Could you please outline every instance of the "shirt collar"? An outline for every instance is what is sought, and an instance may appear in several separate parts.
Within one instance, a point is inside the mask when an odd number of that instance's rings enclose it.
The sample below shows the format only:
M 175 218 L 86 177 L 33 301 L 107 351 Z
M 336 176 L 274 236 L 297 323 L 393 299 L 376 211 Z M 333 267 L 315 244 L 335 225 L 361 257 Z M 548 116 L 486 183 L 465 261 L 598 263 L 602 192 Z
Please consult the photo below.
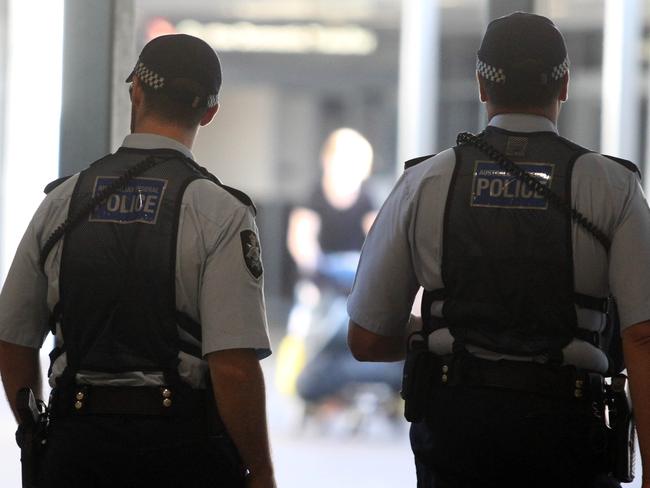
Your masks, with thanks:
M 134 133 L 126 136 L 123 142 L 122 146 L 127 148 L 151 150 L 154 149 L 172 149 L 180 152 L 191 159 L 194 160 L 193 154 L 189 148 L 178 141 L 161 135 L 146 133 Z
M 556 126 L 552 121 L 545 117 L 537 115 L 517 113 L 510 113 L 506 114 L 500 114 L 493 116 L 490 120 L 488 125 L 514 132 L 553 132 L 557 134 L 558 130 Z

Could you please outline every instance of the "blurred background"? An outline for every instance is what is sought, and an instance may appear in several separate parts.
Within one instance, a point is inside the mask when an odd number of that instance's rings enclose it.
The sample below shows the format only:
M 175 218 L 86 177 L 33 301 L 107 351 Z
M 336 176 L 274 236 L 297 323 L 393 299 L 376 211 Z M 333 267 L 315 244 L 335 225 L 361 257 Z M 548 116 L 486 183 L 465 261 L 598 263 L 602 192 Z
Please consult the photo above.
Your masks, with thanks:
M 268 314 L 275 354 L 263 364 L 268 385 L 270 426 L 279 487 L 415 486 L 415 474 L 396 391 L 400 373 L 390 366 L 364 369 L 349 363 L 341 333 L 345 325 L 345 296 L 350 285 L 363 233 L 400 172 L 404 160 L 453 145 L 458 131 L 477 131 L 487 122 L 476 95 L 475 54 L 488 20 L 517 9 L 550 16 L 566 36 L 571 62 L 570 97 L 559 119 L 561 134 L 595 150 L 634 160 L 647 175 L 650 150 L 648 99 L 650 95 L 650 0 L 219 0 L 0 0 L 0 283 L 4 279 L 16 247 L 48 181 L 77 171 L 120 144 L 129 127 L 129 105 L 126 79 L 143 45 L 154 36 L 181 31 L 203 38 L 220 54 L 224 79 L 217 119 L 200 132 L 194 148 L 195 158 L 227 184 L 247 192 L 256 202 L 264 259 Z M 5 402 L 0 402 L 0 486 L 19 487 L 18 451 L 13 442 L 14 424 Z

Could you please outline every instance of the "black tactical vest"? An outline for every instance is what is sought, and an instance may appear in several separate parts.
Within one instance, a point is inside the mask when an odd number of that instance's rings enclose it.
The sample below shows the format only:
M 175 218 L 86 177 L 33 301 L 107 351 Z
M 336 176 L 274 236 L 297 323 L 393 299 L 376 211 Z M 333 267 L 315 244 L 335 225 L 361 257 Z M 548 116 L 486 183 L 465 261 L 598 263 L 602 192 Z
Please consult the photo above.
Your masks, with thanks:
M 553 360 L 561 361 L 561 349 L 575 337 L 581 335 L 577 327 L 573 270 L 571 220 L 567 213 L 549 205 L 546 199 L 509 174 L 477 148 L 468 144 L 455 148 L 456 163 L 450 186 L 444 217 L 442 271 L 445 290 L 424 291 L 423 316 L 427 328 L 448 327 L 458 345 L 473 344 L 496 352 L 519 355 L 547 354 Z M 482 138 L 504 154 L 566 201 L 571 202 L 571 175 L 574 161 L 587 150 L 551 132 L 515 133 L 488 126 Z M 442 321 L 431 316 L 430 305 L 435 300 L 444 300 Z M 604 302 L 597 298 L 581 297 L 585 302 L 600 304 Z
M 63 246 L 60 273 L 60 302 L 57 307 L 68 364 L 65 376 L 70 377 L 80 370 L 116 373 L 132 371 L 163 372 L 166 377 L 177 377 L 179 343 L 175 297 L 175 272 L 178 223 L 183 194 L 189 182 L 210 176 L 181 153 L 171 150 L 146 151 L 122 148 L 118 152 L 95 163 L 80 174 L 70 204 L 69 215 L 73 215 L 96 194 L 147 156 L 153 155 L 161 160 L 157 165 L 129 182 L 123 189 L 112 195 L 66 234 Z

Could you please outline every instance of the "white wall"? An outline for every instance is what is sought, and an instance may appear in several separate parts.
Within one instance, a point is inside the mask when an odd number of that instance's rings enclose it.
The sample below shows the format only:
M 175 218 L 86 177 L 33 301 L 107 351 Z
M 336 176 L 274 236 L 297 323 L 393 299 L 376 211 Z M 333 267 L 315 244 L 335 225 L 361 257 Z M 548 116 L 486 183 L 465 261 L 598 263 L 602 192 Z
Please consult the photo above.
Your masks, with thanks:
M 0 282 L 3 282 L 20 239 L 33 213 L 43 197 L 42 189 L 50 181 L 56 177 L 58 172 L 59 128 L 61 97 L 62 45 L 63 29 L 63 0 L 9 0 L 8 56 L 4 146 L 2 177 L 0 185 L 0 209 L 2 213 L 0 235 L 2 242 L 0 261 Z

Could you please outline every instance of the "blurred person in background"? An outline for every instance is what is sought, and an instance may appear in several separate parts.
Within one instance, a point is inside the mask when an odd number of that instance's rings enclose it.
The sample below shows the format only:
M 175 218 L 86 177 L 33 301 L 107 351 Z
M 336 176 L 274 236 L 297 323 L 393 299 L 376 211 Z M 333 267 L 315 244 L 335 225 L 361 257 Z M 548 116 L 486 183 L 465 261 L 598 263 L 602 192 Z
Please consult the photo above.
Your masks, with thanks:
M 305 205 L 294 208 L 289 217 L 287 245 L 302 277 L 312 277 L 317 274 L 319 264 L 328 255 L 347 252 L 358 253 L 376 214 L 372 200 L 363 184 L 371 174 L 373 155 L 372 147 L 365 137 L 355 130 L 348 128 L 341 128 L 331 133 L 326 140 L 321 151 L 322 176 Z
M 352 285 L 362 245 L 376 214 L 372 200 L 364 185 L 371 172 L 374 151 L 365 137 L 352 128 L 340 128 L 331 133 L 324 142 L 321 153 L 322 176 L 305 205 L 297 207 L 289 215 L 287 245 L 301 276 L 295 288 L 296 302 L 290 314 L 287 337 L 280 346 L 278 376 L 280 389 L 286 392 L 297 392 L 300 398 L 312 406 L 328 401 L 340 400 L 341 393 L 352 384 L 373 383 L 388 384 L 393 392 L 399 389 L 400 374 L 398 369 L 389 365 L 363 365 L 354 361 L 349 354 L 346 341 L 347 325 L 346 300 Z
M 216 53 L 208 44 L 190 35 L 167 35 L 152 40 L 144 48 L 129 78 L 132 110 L 131 131 L 120 148 L 78 174 L 53 182 L 22 239 L 0 297 L 0 369 L 4 390 L 18 419 L 17 390 L 28 386 L 40 400 L 42 393 L 38 351 L 50 329 L 56 335 L 48 378 L 53 389 L 48 406 L 49 422 L 45 433 L 39 431 L 36 479 L 39 487 L 155 486 L 160 487 L 275 487 L 266 424 L 264 379 L 258 360 L 270 354 L 263 290 L 263 273 L 254 206 L 246 194 L 225 186 L 193 160 L 191 149 L 199 127 L 208 124 L 217 113 L 222 71 Z M 25 450 L 34 438 L 24 423 L 17 437 L 23 447 L 23 461 L 29 457 Z
M 631 162 L 597 154 L 561 137 L 556 129 L 561 105 L 568 97 L 569 61 L 563 36 L 548 18 L 520 12 L 490 22 L 478 51 L 477 74 L 480 98 L 485 104 L 490 124 L 479 137 L 461 133 L 457 147 L 412 160 L 383 206 L 365 242 L 354 287 L 348 303 L 350 349 L 360 361 L 401 361 L 408 354 L 403 388 L 419 487 L 453 488 L 466 487 L 615 487 L 630 479 L 630 425 L 622 358 L 628 370 L 644 469 L 643 488 L 650 487 L 650 211 L 641 187 L 638 169 Z M 418 287 L 425 288 L 421 319 L 409 315 Z M 618 304 L 620 324 L 617 328 L 610 294 Z M 612 387 L 604 387 L 605 377 L 612 377 Z

